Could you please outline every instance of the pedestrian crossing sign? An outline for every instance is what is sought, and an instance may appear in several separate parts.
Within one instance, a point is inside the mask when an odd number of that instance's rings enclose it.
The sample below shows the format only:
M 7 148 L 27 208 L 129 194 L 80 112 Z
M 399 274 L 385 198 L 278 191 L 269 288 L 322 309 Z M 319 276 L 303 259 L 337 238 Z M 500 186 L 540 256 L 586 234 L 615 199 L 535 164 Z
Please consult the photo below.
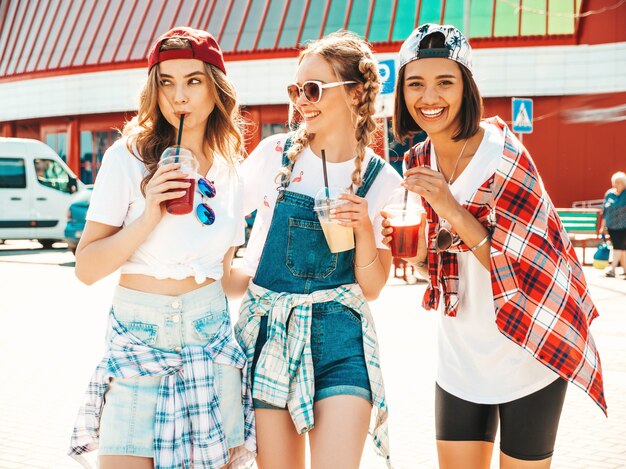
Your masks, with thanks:
M 393 94 L 394 90 L 396 76 L 395 67 L 395 59 L 388 60 L 379 61 L 378 66 L 379 74 L 381 78 L 381 95 Z
M 532 133 L 533 129 L 533 100 L 526 98 L 512 98 L 512 123 L 513 121 L 512 130 L 516 133 Z

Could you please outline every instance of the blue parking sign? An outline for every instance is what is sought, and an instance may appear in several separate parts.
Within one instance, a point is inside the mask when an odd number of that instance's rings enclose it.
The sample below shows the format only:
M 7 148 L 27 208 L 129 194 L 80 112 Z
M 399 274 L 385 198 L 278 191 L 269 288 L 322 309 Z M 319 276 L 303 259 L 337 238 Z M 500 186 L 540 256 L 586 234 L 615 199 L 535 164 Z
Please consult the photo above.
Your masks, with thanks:
M 395 62 L 394 58 L 389 60 L 384 60 L 379 62 L 378 67 L 382 85 L 381 92 L 382 95 L 393 94 L 396 77 L 395 68 Z
M 512 130 L 516 133 L 532 133 L 533 129 L 533 100 L 526 98 L 512 98 L 512 123 L 513 121 Z

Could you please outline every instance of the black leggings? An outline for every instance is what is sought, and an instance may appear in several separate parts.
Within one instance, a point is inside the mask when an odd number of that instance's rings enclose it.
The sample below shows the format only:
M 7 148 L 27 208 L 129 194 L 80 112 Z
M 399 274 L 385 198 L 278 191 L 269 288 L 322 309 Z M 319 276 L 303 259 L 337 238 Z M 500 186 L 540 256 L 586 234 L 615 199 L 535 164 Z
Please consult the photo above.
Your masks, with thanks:
M 436 385 L 435 401 L 436 435 L 437 440 L 452 441 L 479 441 L 494 442 L 500 419 L 500 450 L 510 457 L 523 460 L 542 460 L 552 456 L 560 417 L 568 383 L 560 378 L 539 391 L 507 403 L 489 405 L 472 403 L 454 396 Z

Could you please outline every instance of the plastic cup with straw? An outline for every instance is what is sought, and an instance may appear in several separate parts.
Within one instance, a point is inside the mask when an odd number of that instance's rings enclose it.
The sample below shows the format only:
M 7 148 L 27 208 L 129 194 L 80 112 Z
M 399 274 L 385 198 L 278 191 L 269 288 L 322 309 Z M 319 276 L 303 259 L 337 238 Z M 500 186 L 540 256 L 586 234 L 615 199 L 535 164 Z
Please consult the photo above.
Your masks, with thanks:
M 409 193 L 408 189 L 402 189 L 398 188 L 393 193 L 388 204 L 382 209 L 387 213 L 389 222 L 393 230 L 390 245 L 392 256 L 402 258 L 411 258 L 416 256 L 419 240 L 419 235 L 422 224 L 422 214 L 424 210 L 415 195 Z
M 354 237 L 353 228 L 348 226 L 344 226 L 337 220 L 331 218 L 331 210 L 345 202 L 339 199 L 340 195 L 347 192 L 338 187 L 329 187 L 327 169 L 325 150 L 321 150 L 324 183 L 324 187 L 319 190 L 315 197 L 315 211 L 318 216 L 322 230 L 328 245 L 330 252 L 335 253 L 346 251 L 354 248 Z
M 191 212 L 193 209 L 194 196 L 196 183 L 195 176 L 199 168 L 198 162 L 194 157 L 190 150 L 180 147 L 183 128 L 184 114 L 181 114 L 176 145 L 166 148 L 162 154 L 159 162 L 159 166 L 164 166 L 179 163 L 181 172 L 185 173 L 189 176 L 179 179 L 174 179 L 171 181 L 185 182 L 190 185 L 182 191 L 185 193 L 179 198 L 166 200 L 165 205 L 168 213 L 175 215 L 184 215 Z M 182 189 L 172 189 L 169 191 L 179 191 Z

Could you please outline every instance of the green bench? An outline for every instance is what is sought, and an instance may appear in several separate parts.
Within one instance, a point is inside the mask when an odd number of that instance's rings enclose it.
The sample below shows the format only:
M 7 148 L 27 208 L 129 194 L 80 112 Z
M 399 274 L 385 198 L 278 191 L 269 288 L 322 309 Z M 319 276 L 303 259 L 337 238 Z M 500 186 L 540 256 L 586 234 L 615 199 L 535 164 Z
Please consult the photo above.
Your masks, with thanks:
M 602 211 L 600 209 L 586 208 L 557 208 L 557 212 L 565 229 L 569 236 L 571 241 L 574 246 L 579 246 L 583 248 L 583 256 L 582 263 L 586 266 L 585 257 L 586 246 L 592 247 L 597 246 L 600 240 L 600 231 Z

